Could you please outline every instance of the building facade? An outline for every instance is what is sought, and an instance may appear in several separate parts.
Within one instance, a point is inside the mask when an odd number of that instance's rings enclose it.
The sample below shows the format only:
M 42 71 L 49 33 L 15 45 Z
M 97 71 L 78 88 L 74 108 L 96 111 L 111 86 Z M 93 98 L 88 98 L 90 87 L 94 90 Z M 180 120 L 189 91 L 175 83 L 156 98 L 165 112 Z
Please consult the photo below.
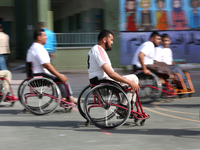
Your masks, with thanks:
M 27 50 L 33 41 L 32 36 L 33 32 L 36 28 L 37 22 L 45 22 L 47 27 L 52 30 L 56 33 L 73 33 L 98 32 L 103 29 L 108 29 L 112 31 L 116 34 L 115 39 L 115 43 L 113 47 L 114 51 L 109 53 L 113 62 L 114 66 L 118 66 L 120 62 L 119 58 L 119 5 L 118 0 L 72 0 L 24 0 L 0 0 L 0 22 L 4 27 L 4 31 L 10 36 L 10 40 L 11 54 L 9 59 L 25 59 Z M 71 56 L 71 55 L 82 58 L 83 61 L 85 56 L 77 55 L 75 54 L 80 50 L 82 55 L 82 53 L 86 54 L 89 49 L 87 49 L 78 46 L 77 51 L 72 48 L 65 49 L 59 48 L 58 53 L 57 59 L 55 59 L 55 67 L 58 63 L 60 65 L 56 66 L 61 69 L 69 69 L 67 68 L 63 68 L 61 64 L 70 64 L 71 68 L 77 64 L 81 64 L 84 62 L 75 62 L 74 63 L 58 59 L 59 56 Z M 73 69 L 79 69 L 83 67 L 81 67 L 75 68 Z

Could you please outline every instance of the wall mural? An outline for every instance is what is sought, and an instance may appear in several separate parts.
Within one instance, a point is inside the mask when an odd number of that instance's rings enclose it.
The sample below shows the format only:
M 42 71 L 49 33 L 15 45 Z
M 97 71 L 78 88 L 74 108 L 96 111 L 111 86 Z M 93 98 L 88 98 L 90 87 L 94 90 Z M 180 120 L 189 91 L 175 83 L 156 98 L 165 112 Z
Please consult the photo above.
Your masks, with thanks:
M 174 59 L 185 59 L 189 63 L 200 63 L 200 58 L 199 60 L 200 53 L 199 48 L 200 50 L 200 0 L 120 0 L 120 27 L 121 35 L 120 33 L 121 45 L 121 65 L 130 65 L 135 52 L 138 47 L 144 42 L 148 40 L 150 35 L 153 31 L 157 31 L 162 34 L 165 33 L 169 34 L 172 41 L 171 46 L 173 53 Z
M 183 30 L 200 28 L 200 1 L 198 0 L 120 0 L 120 31 L 141 31 L 164 30 Z
M 200 58 L 199 60 L 200 52 L 200 31 L 159 31 L 160 34 L 168 33 L 171 39 L 171 43 L 170 48 L 172 49 L 173 53 L 173 58 L 176 59 L 185 59 L 187 63 L 200 63 Z M 124 65 L 131 65 L 132 61 L 132 60 L 137 49 L 141 44 L 149 39 L 149 37 L 152 32 L 122 32 L 120 33 L 121 53 L 121 64 Z

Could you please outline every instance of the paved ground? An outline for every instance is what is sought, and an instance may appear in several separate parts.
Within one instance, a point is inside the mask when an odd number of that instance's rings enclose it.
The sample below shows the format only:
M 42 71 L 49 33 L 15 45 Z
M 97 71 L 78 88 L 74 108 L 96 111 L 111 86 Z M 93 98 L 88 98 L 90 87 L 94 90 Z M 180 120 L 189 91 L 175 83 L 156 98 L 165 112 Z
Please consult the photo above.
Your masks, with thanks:
M 146 150 L 200 150 L 200 82 L 200 72 L 192 70 L 191 74 L 196 91 L 191 98 L 185 97 L 181 99 L 177 98 L 173 99 L 161 99 L 153 104 L 143 105 L 145 112 L 151 115 L 144 126 L 140 126 L 133 124 L 133 120 L 128 120 L 126 124 L 116 129 L 106 130 L 99 129 L 92 125 L 88 127 L 84 126 L 85 121 L 79 114 L 76 108 L 70 113 L 63 113 L 60 106 L 57 111 L 49 115 L 43 116 L 37 116 L 27 113 L 25 114 L 21 111 L 23 108 L 21 104 L 17 102 L 14 107 L 10 107 L 5 103 L 1 104 L 0 111 L 0 145 L 2 150 L 8 149 L 9 150 L 21 150 L 25 149 L 34 150 L 36 149 L 41 150 L 50 150 L 79 149 L 86 150 L 91 149 L 102 150 L 106 149 L 113 150 L 123 149 Z M 87 74 L 71 73 L 67 75 L 70 80 L 74 94 L 77 98 L 82 88 L 83 89 L 88 83 Z M 18 82 L 26 77 L 23 70 L 12 71 L 14 81 L 12 86 L 16 95 L 18 86 Z

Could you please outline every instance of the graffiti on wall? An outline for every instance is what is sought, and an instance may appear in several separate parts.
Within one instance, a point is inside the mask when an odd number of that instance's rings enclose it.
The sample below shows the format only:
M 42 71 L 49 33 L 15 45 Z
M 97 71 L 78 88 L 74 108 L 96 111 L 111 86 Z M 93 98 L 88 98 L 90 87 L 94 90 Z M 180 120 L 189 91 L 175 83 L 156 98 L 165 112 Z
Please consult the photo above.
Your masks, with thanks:
M 200 58 L 199 60 L 200 52 L 199 48 L 200 44 L 200 31 L 159 31 L 160 34 L 166 33 L 169 34 L 169 35 L 171 39 L 171 43 L 170 48 L 172 49 L 173 53 L 173 58 L 176 59 L 184 59 L 189 63 L 200 63 Z M 149 40 L 149 37 L 152 32 L 122 32 L 120 33 L 121 53 L 121 64 L 124 65 L 131 65 L 132 60 L 137 49 L 144 42 Z

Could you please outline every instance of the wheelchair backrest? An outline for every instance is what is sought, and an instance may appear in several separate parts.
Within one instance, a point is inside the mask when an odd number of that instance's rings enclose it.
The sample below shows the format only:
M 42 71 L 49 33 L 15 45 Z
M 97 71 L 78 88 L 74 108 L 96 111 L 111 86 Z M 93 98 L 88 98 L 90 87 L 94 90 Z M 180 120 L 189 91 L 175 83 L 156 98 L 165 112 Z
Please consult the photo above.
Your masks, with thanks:
M 32 66 L 32 62 L 26 62 L 26 73 L 28 78 L 31 77 L 32 77 L 33 72 L 32 69 L 33 71 Z

